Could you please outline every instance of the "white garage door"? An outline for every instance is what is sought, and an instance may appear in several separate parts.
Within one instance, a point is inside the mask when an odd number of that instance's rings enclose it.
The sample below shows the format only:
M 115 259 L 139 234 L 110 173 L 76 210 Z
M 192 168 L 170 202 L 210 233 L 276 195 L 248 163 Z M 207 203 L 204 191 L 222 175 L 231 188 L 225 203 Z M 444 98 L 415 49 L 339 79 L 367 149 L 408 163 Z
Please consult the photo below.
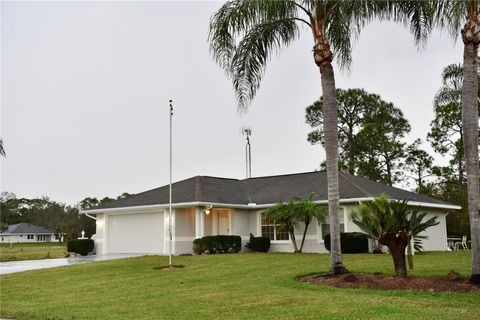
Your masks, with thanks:
M 163 235 L 164 217 L 163 213 L 144 213 L 117 215 L 108 216 L 107 238 L 107 253 L 152 253 L 159 254 L 163 253 L 163 245 L 164 237 Z

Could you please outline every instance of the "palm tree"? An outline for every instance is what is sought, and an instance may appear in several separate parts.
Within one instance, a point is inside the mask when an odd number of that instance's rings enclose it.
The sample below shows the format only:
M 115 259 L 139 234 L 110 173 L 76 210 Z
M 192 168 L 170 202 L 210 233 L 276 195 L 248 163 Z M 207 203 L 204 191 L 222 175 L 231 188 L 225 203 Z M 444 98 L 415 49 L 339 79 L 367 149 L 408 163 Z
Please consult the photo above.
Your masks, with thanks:
M 465 163 L 464 150 L 463 127 L 461 111 L 462 100 L 463 76 L 463 68 L 461 64 L 450 64 L 443 69 L 442 76 L 442 86 L 434 97 L 434 105 L 435 117 L 431 124 L 432 129 L 428 135 L 430 141 L 435 150 L 441 154 L 445 154 L 452 151 L 453 153 L 453 159 L 449 162 L 458 168 L 458 179 L 459 189 L 465 185 Z M 477 68 L 477 78 L 480 78 L 480 70 Z M 480 90 L 477 95 L 477 100 L 480 96 Z M 480 111 L 480 103 L 478 107 Z
M 464 146 L 464 155 L 466 163 L 468 203 L 468 208 L 470 219 L 472 250 L 472 264 L 470 281 L 480 283 L 480 184 L 478 134 L 479 125 L 478 106 L 478 77 L 477 73 L 478 67 L 478 47 L 480 43 L 480 0 L 460 1 L 443 1 L 436 3 L 438 25 L 449 30 L 453 37 L 457 38 L 460 34 L 464 45 L 463 76 L 463 82 L 461 99 L 462 103 L 462 119 Z
M 313 59 L 320 72 L 324 105 L 324 127 L 328 193 L 328 204 L 330 231 L 332 246 L 330 258 L 330 273 L 337 274 L 345 272 L 341 254 L 338 212 L 339 207 L 337 113 L 334 73 L 332 63 L 334 56 L 341 67 L 348 67 L 351 61 L 352 40 L 359 32 L 364 23 L 372 17 L 379 2 L 375 1 L 318 0 L 229 0 L 211 18 L 209 38 L 211 51 L 217 64 L 224 69 L 232 80 L 241 111 L 247 109 L 258 89 L 267 64 L 273 53 L 278 52 L 299 37 L 301 30 L 308 29 L 313 34 Z
M 395 272 L 397 277 L 407 277 L 407 272 L 405 255 L 405 251 L 413 239 L 420 239 L 426 237 L 419 235 L 428 228 L 439 224 L 436 216 L 424 221 L 427 213 L 419 213 L 417 209 L 410 209 L 406 201 L 392 201 L 387 195 L 383 194 L 372 201 L 361 203 L 358 210 L 352 211 L 352 221 L 371 238 L 388 247 L 392 256 Z
M 268 209 L 265 213 L 267 218 L 273 221 L 288 232 L 295 252 L 301 253 L 303 249 L 307 233 L 309 226 L 313 220 L 313 218 L 316 218 L 319 225 L 324 222 L 327 214 L 326 208 L 319 205 L 314 202 L 314 198 L 315 194 L 312 194 L 308 197 L 303 199 L 299 197 L 295 197 L 286 203 L 279 203 Z M 304 226 L 300 247 L 297 245 L 295 233 L 295 227 L 300 224 L 301 222 Z

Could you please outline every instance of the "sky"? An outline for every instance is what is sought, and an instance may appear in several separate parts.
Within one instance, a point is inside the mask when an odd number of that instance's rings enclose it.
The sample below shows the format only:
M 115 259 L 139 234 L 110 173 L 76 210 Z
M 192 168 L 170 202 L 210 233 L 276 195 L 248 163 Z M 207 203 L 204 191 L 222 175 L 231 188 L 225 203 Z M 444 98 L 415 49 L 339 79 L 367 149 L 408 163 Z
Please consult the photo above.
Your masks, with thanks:
M 270 61 L 257 96 L 247 112 L 239 113 L 230 81 L 212 59 L 207 42 L 209 19 L 223 3 L 214 1 L 174 2 L 159 1 L 143 2 L 29 2 L 1 1 L 1 120 L 0 134 L 8 157 L 1 159 L 1 191 L 13 192 L 19 197 L 46 197 L 72 205 L 87 197 L 115 197 L 124 192 L 137 193 L 169 183 L 169 99 L 173 99 L 173 182 L 198 175 L 245 179 L 245 138 L 241 133 L 241 127 L 252 127 L 252 177 L 314 171 L 325 157 L 321 145 L 311 145 L 305 140 L 310 128 L 304 123 L 305 108 L 321 96 L 320 74 L 313 61 L 311 33 L 305 30 L 300 39 Z M 337 88 L 363 88 L 380 96 L 402 110 L 412 127 L 407 142 L 426 137 L 433 117 L 432 100 L 441 83 L 441 73 L 444 66 L 462 61 L 463 47 L 461 41 L 455 41 L 445 32 L 435 31 L 424 49 L 417 49 L 407 28 L 391 23 L 373 22 L 363 30 L 353 48 L 353 63 L 349 71 L 342 71 L 335 66 Z M 433 154 L 431 147 L 426 142 L 423 148 Z M 438 163 L 446 162 L 438 155 L 434 155 Z

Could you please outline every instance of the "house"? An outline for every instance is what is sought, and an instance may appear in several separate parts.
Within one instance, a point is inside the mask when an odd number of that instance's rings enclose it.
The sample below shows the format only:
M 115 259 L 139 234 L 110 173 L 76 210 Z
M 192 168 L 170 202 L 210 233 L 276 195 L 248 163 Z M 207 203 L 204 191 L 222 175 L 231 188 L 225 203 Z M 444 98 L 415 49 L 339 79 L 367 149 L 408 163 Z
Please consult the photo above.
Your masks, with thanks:
M 55 231 L 41 226 L 34 225 L 30 223 L 17 223 L 19 224 L 10 225 L 6 228 L 0 231 L 0 242 L 5 243 L 24 243 L 49 242 L 58 241 L 58 239 L 55 235 Z
M 315 202 L 327 205 L 327 179 L 326 172 L 303 173 L 252 178 L 242 180 L 204 176 L 198 176 L 174 183 L 172 187 L 172 237 L 173 254 L 192 253 L 192 240 L 203 236 L 220 234 L 241 236 L 243 244 L 247 243 L 250 234 L 269 236 L 272 244 L 270 251 L 293 251 L 288 233 L 282 230 L 273 222 L 268 220 L 262 215 L 263 211 L 279 202 L 285 202 L 296 196 L 304 198 L 315 192 Z M 169 254 L 169 185 L 144 192 L 81 212 L 90 216 L 96 214 L 96 246 L 98 254 L 122 253 Z M 440 223 L 427 230 L 428 239 L 423 241 L 424 249 L 430 251 L 442 251 L 447 249 L 446 215 L 451 211 L 461 208 L 442 201 L 340 172 L 339 177 L 341 229 L 346 232 L 361 231 L 350 219 L 351 210 L 358 207 L 359 202 L 371 200 L 382 193 L 386 193 L 393 199 L 408 200 L 410 205 L 428 213 L 428 217 L 436 215 Z M 303 252 L 326 252 L 322 240 L 329 226 L 325 224 L 312 223 L 308 230 Z M 302 226 L 297 227 L 298 238 L 301 238 Z

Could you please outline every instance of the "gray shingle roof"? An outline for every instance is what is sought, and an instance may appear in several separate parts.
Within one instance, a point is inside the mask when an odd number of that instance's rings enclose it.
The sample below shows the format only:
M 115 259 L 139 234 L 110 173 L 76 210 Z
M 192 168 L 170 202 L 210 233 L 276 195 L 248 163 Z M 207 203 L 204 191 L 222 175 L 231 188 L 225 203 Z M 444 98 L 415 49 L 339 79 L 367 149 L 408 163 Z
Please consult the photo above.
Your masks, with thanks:
M 9 225 L 4 231 L 3 229 L 1 233 L 22 234 L 50 234 L 54 233 L 54 230 L 46 228 L 42 226 L 39 226 L 28 223 L 17 223 L 19 224 Z
M 315 192 L 315 200 L 327 200 L 327 177 L 325 171 L 252 178 L 242 180 L 204 176 L 198 176 L 177 182 L 172 184 L 172 203 L 205 202 L 231 204 L 246 205 L 250 203 L 261 204 L 272 204 L 287 201 L 293 197 L 305 197 Z M 339 179 L 340 199 L 352 199 L 378 196 L 383 192 L 388 194 L 392 198 L 443 205 L 449 205 L 448 203 L 412 192 L 388 186 L 362 178 L 345 173 L 339 173 Z M 116 208 L 161 204 L 167 204 L 169 200 L 169 185 L 147 191 L 105 204 L 91 209 Z

